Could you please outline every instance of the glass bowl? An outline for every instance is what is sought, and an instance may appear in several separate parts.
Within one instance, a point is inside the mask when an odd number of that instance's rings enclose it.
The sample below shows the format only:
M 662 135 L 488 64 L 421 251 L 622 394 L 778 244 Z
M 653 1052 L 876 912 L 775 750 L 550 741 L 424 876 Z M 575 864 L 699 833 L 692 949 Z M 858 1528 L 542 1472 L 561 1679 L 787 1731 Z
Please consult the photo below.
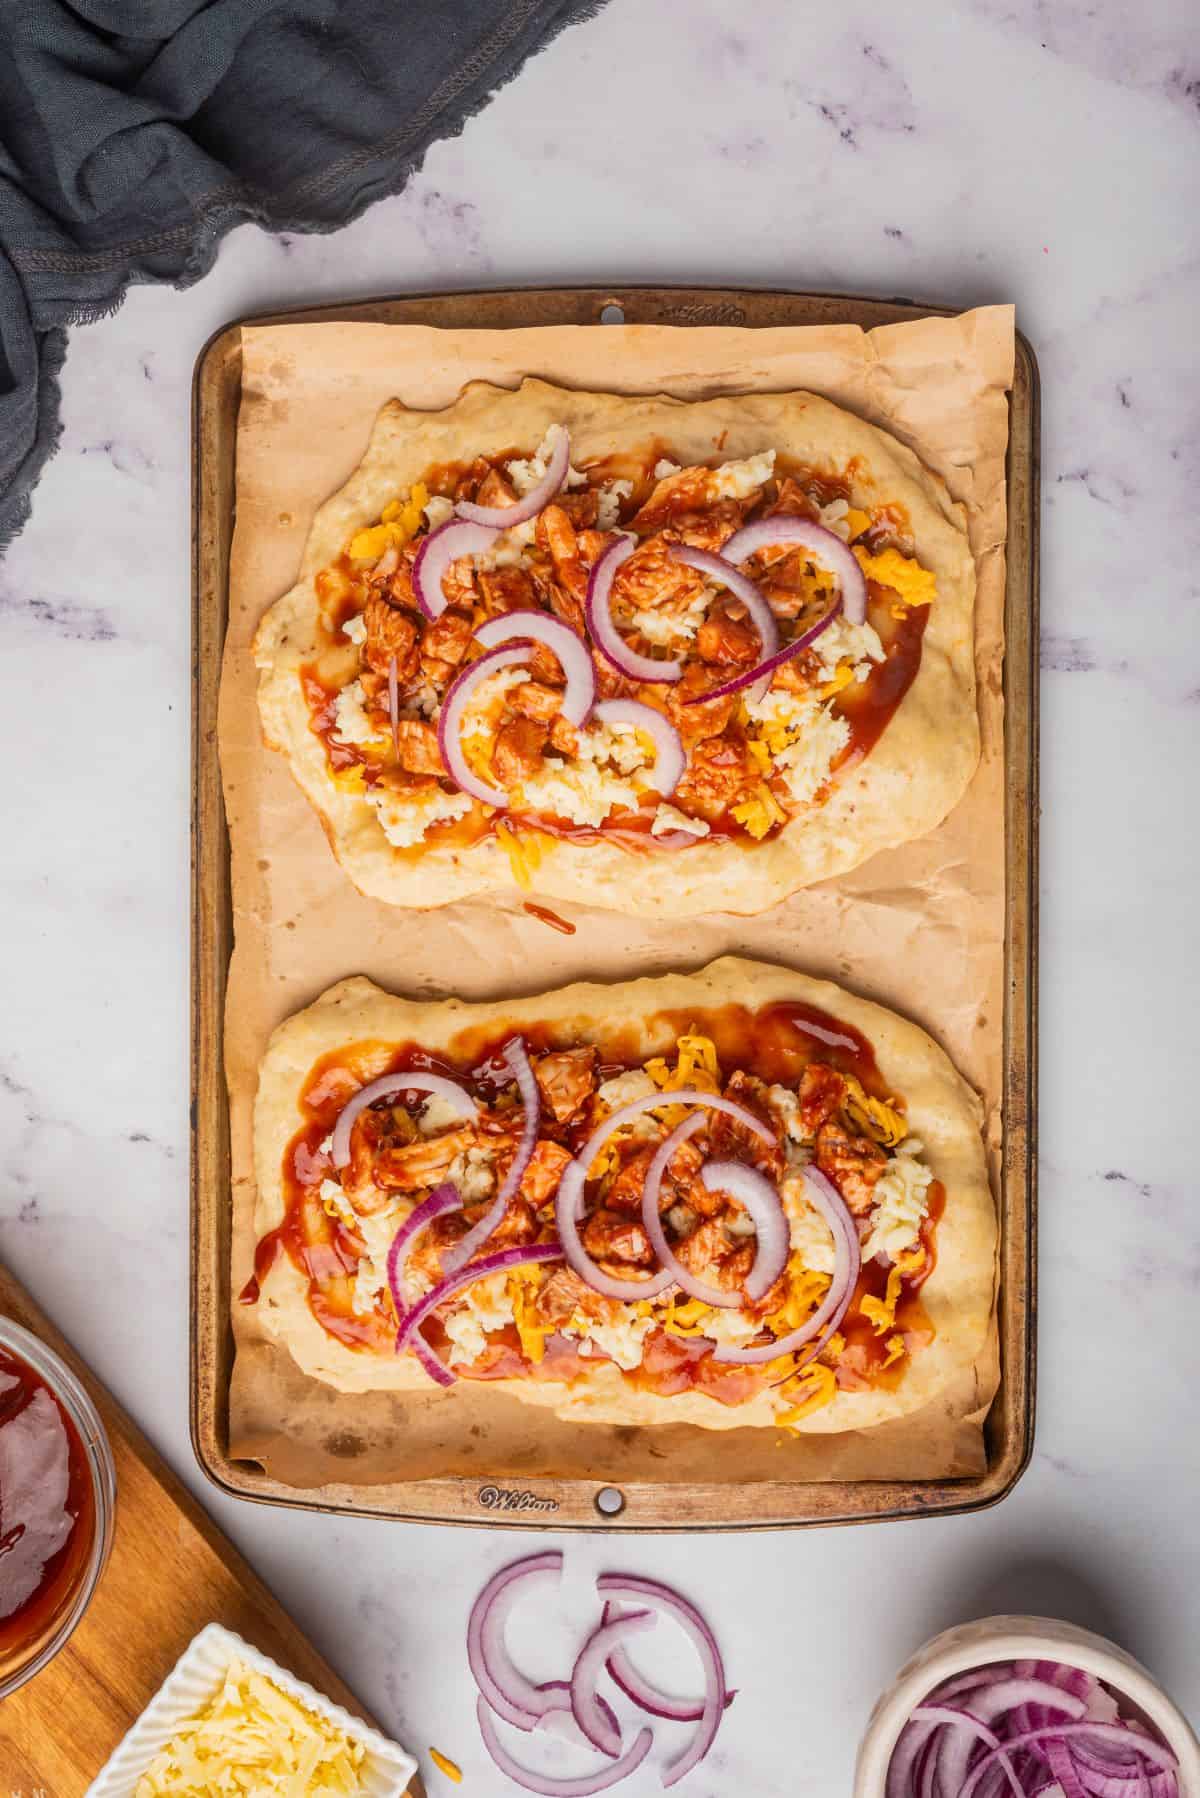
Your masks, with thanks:
M 39 1386 L 47 1388 L 67 1421 L 67 1462 L 75 1493 L 68 1492 L 61 1509 L 76 1519 L 59 1549 L 38 1567 L 38 1585 L 29 1597 L 14 1603 L 8 1617 L 0 1617 L 0 1700 L 10 1694 L 41 1670 L 67 1641 L 90 1603 L 107 1561 L 113 1539 L 116 1498 L 115 1467 L 111 1448 L 94 1404 L 73 1371 L 39 1338 L 9 1319 L 0 1316 L 0 1353 L 24 1363 L 35 1377 L 33 1398 L 5 1421 L 5 1392 L 13 1386 L 0 1375 L 0 1440 L 39 1400 Z M 0 1453 L 0 1481 L 8 1472 L 10 1510 L 19 1503 L 21 1475 L 28 1481 L 26 1489 L 45 1489 L 46 1481 L 61 1477 L 61 1468 L 47 1472 L 37 1456 L 47 1448 L 45 1430 L 37 1441 L 31 1428 L 25 1428 L 20 1444 Z M 5 1490 L 0 1485 L 0 1541 L 13 1536 L 12 1547 L 18 1547 L 24 1532 L 5 1516 Z M 90 1540 L 76 1539 L 86 1512 Z M 48 1579 L 43 1577 L 47 1566 L 56 1568 Z M 72 1499 L 80 1506 L 72 1513 Z M 85 1493 L 90 1503 L 79 1503 Z

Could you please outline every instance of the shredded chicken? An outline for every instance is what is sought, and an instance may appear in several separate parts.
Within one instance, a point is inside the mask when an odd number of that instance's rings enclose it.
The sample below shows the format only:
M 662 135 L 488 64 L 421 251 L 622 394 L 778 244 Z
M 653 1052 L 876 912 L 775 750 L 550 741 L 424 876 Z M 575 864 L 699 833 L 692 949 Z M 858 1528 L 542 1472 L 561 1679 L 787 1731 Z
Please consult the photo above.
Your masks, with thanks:
M 812 1137 L 822 1125 L 840 1109 L 846 1094 L 846 1081 L 837 1071 L 823 1063 L 814 1062 L 807 1065 L 803 1071 L 798 1091 L 798 1096 L 801 1122 L 806 1135 Z
M 853 1213 L 863 1215 L 873 1203 L 873 1190 L 886 1165 L 887 1155 L 871 1138 L 851 1134 L 834 1118 L 819 1127 L 816 1136 L 815 1160 L 817 1167 L 830 1178 Z
M 426 626 L 420 650 L 421 665 L 435 677 L 445 677 L 443 671 L 457 668 L 461 663 L 473 635 L 474 623 L 471 613 L 449 606 L 439 617 Z
M 784 1152 L 776 1137 L 777 1125 L 767 1102 L 765 1082 L 739 1069 L 732 1074 L 725 1088 L 724 1096 L 760 1118 L 773 1134 L 769 1143 L 735 1118 L 715 1112 L 711 1129 L 712 1150 L 714 1157 L 744 1159 L 776 1178 L 782 1173 L 785 1163 Z
M 762 645 L 759 634 L 746 614 L 745 607 L 736 603 L 730 606 L 713 606 L 698 630 L 697 645 L 699 656 L 706 662 L 728 669 L 755 665 L 760 658 Z
M 598 1053 L 594 1045 L 544 1055 L 535 1064 L 535 1076 L 544 1102 L 556 1122 L 565 1123 L 576 1117 L 595 1091 L 595 1067 Z
M 493 768 L 500 785 L 511 788 L 536 775 L 542 766 L 543 754 L 548 738 L 548 727 L 527 717 L 515 716 L 501 726 L 496 735 L 492 759 Z
M 419 622 L 413 615 L 392 605 L 384 598 L 373 595 L 367 601 L 363 615 L 366 628 L 363 656 L 367 665 L 380 675 L 387 676 L 392 658 L 396 660 L 399 681 L 407 683 L 416 671 L 418 656 Z
M 401 720 L 395 730 L 397 758 L 401 767 L 410 772 L 438 776 L 446 773 L 438 745 L 437 732 L 430 724 L 414 720 Z
M 673 803 L 684 810 L 713 822 L 750 796 L 759 784 L 760 774 L 741 737 L 728 734 L 703 738 L 692 748 L 689 764 L 673 795 Z
M 392 1190 L 409 1191 L 434 1185 L 447 1177 L 455 1160 L 478 1142 L 478 1132 L 469 1124 L 433 1137 L 419 1139 L 404 1146 L 383 1146 L 375 1157 L 375 1177 L 378 1184 Z
M 538 1143 L 522 1178 L 519 1190 L 522 1196 L 535 1208 L 540 1208 L 556 1191 L 564 1169 L 571 1158 L 570 1151 L 559 1144 L 543 1138 Z
M 581 1233 L 585 1249 L 598 1262 L 609 1264 L 623 1263 L 632 1267 L 653 1265 L 654 1255 L 643 1226 L 633 1217 L 602 1207 L 592 1213 L 585 1224 Z

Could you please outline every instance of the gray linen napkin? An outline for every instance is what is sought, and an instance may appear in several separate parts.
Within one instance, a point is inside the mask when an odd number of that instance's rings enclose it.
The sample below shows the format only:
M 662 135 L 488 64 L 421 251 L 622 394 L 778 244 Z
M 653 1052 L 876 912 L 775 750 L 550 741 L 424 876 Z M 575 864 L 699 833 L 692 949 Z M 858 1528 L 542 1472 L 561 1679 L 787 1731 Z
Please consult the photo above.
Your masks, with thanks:
M 58 378 L 66 348 L 66 328 L 112 312 L 133 280 L 190 284 L 208 271 L 224 231 L 248 218 L 274 230 L 330 231 L 404 184 L 434 140 L 454 133 L 559 30 L 600 10 L 604 0 L 5 0 L 0 10 L 0 550 L 28 517 L 31 491 L 58 437 Z

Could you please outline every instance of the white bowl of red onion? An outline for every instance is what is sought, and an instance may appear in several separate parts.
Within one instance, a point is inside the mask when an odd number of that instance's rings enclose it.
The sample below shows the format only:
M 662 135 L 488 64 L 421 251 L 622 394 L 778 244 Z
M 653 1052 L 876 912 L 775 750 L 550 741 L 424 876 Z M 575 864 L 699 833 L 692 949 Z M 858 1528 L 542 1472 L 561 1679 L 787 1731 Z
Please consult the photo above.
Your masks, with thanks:
M 1025 1616 L 998 1616 L 950 1628 L 918 1650 L 874 1708 L 858 1757 L 853 1798 L 1200 1798 L 1200 1743 L 1182 1712 L 1134 1658 L 1105 1638 L 1061 1621 Z

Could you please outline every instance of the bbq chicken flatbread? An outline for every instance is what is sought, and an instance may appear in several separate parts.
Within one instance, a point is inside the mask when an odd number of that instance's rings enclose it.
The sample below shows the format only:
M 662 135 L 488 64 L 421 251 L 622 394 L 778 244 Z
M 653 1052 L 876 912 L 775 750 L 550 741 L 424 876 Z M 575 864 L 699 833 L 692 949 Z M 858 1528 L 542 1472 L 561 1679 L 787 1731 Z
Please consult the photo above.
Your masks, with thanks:
M 365 893 L 399 905 L 428 906 L 515 884 L 551 897 L 646 913 L 751 912 L 936 826 L 964 791 L 978 759 L 973 650 L 974 568 L 960 510 L 909 449 L 875 427 L 810 393 L 747 395 L 696 402 L 577 393 L 529 380 L 515 393 L 475 383 L 442 413 L 383 407 L 361 468 L 316 515 L 297 584 L 264 618 L 254 644 L 265 738 L 287 756 L 350 879 Z
M 460 1380 L 482 1381 L 576 1419 L 641 1424 L 682 1421 L 718 1429 L 750 1424 L 829 1432 L 868 1427 L 925 1405 L 978 1357 L 991 1316 L 996 1229 L 981 1144 L 979 1103 L 943 1053 L 919 1028 L 834 986 L 778 968 L 726 957 L 699 974 L 572 988 L 498 1004 L 414 1003 L 390 996 L 362 977 L 344 981 L 275 1031 L 262 1067 L 255 1119 L 258 1242 L 254 1276 L 242 1295 L 305 1372 L 344 1391 L 449 1389 Z

